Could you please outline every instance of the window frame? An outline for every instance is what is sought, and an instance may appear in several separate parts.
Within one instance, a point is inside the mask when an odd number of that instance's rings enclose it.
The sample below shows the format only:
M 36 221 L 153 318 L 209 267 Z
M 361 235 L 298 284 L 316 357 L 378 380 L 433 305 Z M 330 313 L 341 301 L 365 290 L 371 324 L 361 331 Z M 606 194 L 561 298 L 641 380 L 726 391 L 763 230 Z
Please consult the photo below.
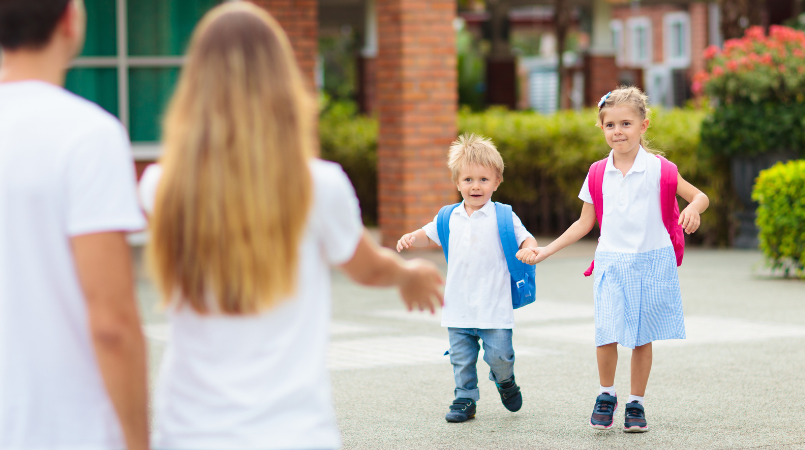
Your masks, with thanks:
M 618 66 L 624 65 L 625 61 L 624 31 L 623 20 L 615 19 L 610 21 L 610 29 L 613 39 L 613 44 L 615 52 L 616 62 Z
M 646 67 L 652 64 L 653 60 L 653 48 L 652 23 L 650 18 L 646 16 L 640 16 L 627 19 L 627 27 L 629 35 L 629 60 L 632 65 L 639 67 Z M 637 59 L 639 41 L 635 36 L 637 29 L 642 27 L 646 30 L 645 48 L 645 58 Z
M 80 56 L 71 61 L 70 68 L 85 68 L 92 69 L 113 68 L 117 69 L 117 84 L 118 106 L 117 116 L 126 129 L 130 131 L 130 93 L 129 70 L 139 68 L 181 68 L 187 59 L 183 56 L 128 56 L 128 31 L 127 2 L 137 0 L 116 0 L 116 56 Z M 132 143 L 133 156 L 135 160 L 155 160 L 162 154 L 161 143 L 157 141 L 137 141 Z
M 684 68 L 689 66 L 691 62 L 691 38 L 690 17 L 689 13 L 681 10 L 676 12 L 668 13 L 663 16 L 663 22 L 664 32 L 663 36 L 664 44 L 664 55 L 665 64 L 674 68 Z M 673 55 L 674 40 L 673 29 L 676 24 L 681 25 L 682 41 L 682 56 L 677 56 Z

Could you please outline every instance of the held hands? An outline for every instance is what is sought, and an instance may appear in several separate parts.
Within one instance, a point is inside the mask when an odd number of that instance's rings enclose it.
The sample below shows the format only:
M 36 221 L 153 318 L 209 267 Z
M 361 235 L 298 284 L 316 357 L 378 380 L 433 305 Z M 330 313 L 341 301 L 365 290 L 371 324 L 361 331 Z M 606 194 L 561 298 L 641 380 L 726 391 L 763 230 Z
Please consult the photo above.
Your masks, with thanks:
M 397 244 L 396 248 L 399 253 L 404 249 L 407 249 L 413 246 L 416 240 L 416 236 L 412 233 L 407 233 L 401 237 Z
M 695 232 L 699 227 L 701 222 L 700 217 L 700 213 L 694 208 L 689 205 L 680 214 L 678 224 L 681 225 L 687 234 L 691 234 Z
M 415 259 L 404 263 L 404 268 L 401 280 L 399 284 L 399 290 L 403 300 L 409 312 L 415 307 L 422 311 L 428 309 L 433 315 L 436 305 L 444 306 L 443 294 L 440 287 L 444 284 L 441 274 L 435 265 L 425 260 Z M 398 252 L 400 248 L 400 244 L 398 242 Z
M 535 265 L 545 260 L 549 256 L 544 247 L 527 247 L 518 251 L 516 255 L 517 258 L 524 263 L 532 265 Z

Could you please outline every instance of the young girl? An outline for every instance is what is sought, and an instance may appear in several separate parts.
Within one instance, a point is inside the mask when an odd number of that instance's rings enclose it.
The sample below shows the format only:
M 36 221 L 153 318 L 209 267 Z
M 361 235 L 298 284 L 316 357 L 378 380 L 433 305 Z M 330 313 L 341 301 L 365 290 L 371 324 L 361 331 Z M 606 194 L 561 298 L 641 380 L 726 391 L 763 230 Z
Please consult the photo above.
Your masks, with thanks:
M 194 33 L 183 73 L 165 118 L 165 155 L 143 176 L 141 191 L 145 206 L 153 209 L 150 225 L 149 263 L 166 303 L 171 324 L 170 344 L 164 356 L 154 400 L 155 420 L 154 447 L 165 449 L 335 449 L 340 446 L 326 365 L 330 317 L 330 265 L 336 265 L 361 284 L 398 287 L 407 306 L 431 309 L 441 301 L 441 276 L 434 265 L 420 261 L 404 262 L 389 250 L 381 250 L 371 242 L 361 223 L 357 200 L 348 179 L 339 166 L 311 158 L 314 104 L 297 67 L 289 41 L 276 21 L 265 11 L 247 2 L 227 2 L 207 13 Z
M 594 261 L 594 291 L 596 339 L 600 386 L 590 424 L 595 429 L 610 429 L 618 402 L 614 382 L 618 355 L 617 344 L 633 349 L 631 364 L 631 394 L 626 405 L 624 432 L 644 432 L 648 430 L 643 401 L 652 362 L 652 342 L 656 340 L 685 338 L 685 331 L 674 244 L 666 226 L 681 227 L 688 234 L 695 232 L 700 224 L 700 215 L 709 205 L 708 197 L 676 173 L 676 193 L 690 203 L 680 214 L 677 224 L 664 222 L 661 204 L 661 171 L 672 164 L 655 156 L 647 149 L 643 136 L 649 126 L 647 98 L 637 87 L 622 87 L 603 97 L 599 105 L 597 126 L 602 129 L 607 143 L 612 149 L 605 163 L 601 184 L 603 205 L 594 205 L 589 173 L 579 195 L 584 202 L 580 218 L 563 234 L 548 246 L 535 249 L 521 258 L 525 263 L 536 264 L 588 234 L 596 221 L 596 209 L 602 209 L 601 234 Z M 662 180 L 663 187 L 669 180 Z

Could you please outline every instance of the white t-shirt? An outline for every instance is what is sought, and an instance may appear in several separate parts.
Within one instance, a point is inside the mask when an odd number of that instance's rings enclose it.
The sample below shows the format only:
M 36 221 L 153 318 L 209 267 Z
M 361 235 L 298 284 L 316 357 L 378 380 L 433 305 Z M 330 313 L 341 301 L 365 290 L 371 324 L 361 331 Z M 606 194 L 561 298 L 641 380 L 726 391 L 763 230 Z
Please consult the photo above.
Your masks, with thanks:
M 136 200 L 135 173 L 126 132 L 118 121 L 99 107 L 56 86 L 36 81 L 0 83 L 0 449 L 123 449 L 122 432 L 98 368 L 89 332 L 86 303 L 77 275 L 69 237 L 99 232 L 140 230 L 145 224 Z
M 245 316 L 201 315 L 186 307 L 169 309 L 171 326 L 169 345 L 163 360 L 154 402 L 155 414 L 154 447 L 169 449 L 335 449 L 341 445 L 331 398 L 331 389 L 326 363 L 331 313 L 330 265 L 340 265 L 351 259 L 363 232 L 357 198 L 347 177 L 337 164 L 316 160 L 311 163 L 315 194 L 306 232 L 299 248 L 298 293 L 263 314 Z M 144 203 L 152 205 L 159 177 L 155 165 L 142 178 L 141 193 Z
M 611 151 L 607 161 L 602 185 L 603 207 L 603 224 L 597 251 L 628 253 L 641 253 L 671 246 L 671 240 L 662 220 L 660 193 L 661 161 L 656 156 L 648 154 L 641 146 L 632 167 L 625 176 L 614 165 Z M 588 203 L 593 203 L 586 178 L 578 198 Z
M 493 329 L 513 329 L 514 323 L 510 276 L 498 229 L 495 205 L 489 200 L 481 209 L 468 216 L 463 202 L 452 211 L 449 223 L 450 233 L 448 271 L 446 279 L 442 317 L 442 327 Z M 525 228 L 516 214 L 512 213 L 514 231 L 518 246 L 531 235 Z M 438 214 L 432 222 L 423 227 L 428 237 L 439 245 L 443 245 L 439 240 L 437 224 Z

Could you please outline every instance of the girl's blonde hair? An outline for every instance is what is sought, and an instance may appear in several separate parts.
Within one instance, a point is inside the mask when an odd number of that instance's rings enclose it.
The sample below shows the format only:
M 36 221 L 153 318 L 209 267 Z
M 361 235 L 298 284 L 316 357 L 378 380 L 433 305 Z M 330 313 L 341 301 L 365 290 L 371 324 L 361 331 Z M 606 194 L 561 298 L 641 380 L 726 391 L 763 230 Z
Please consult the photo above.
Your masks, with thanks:
M 618 106 L 631 106 L 640 117 L 641 122 L 650 116 L 651 111 L 648 105 L 648 96 L 635 86 L 621 86 L 610 93 L 608 97 L 599 108 L 596 125 L 602 128 L 604 114 L 607 109 Z M 656 154 L 661 154 L 661 152 L 655 149 L 649 147 L 649 142 L 642 134 L 640 140 L 640 145 L 648 152 Z
M 163 174 L 156 195 L 154 211 L 150 224 L 149 265 L 166 304 L 177 294 L 180 304 L 188 304 L 200 314 L 211 310 L 227 314 L 251 314 L 273 307 L 283 298 L 294 293 L 297 280 L 298 250 L 312 202 L 312 181 L 308 166 L 312 151 L 314 100 L 305 85 L 288 40 L 278 23 L 264 10 L 247 2 L 232 2 L 216 7 L 206 14 L 193 33 L 186 63 L 164 120 Z
M 475 164 L 495 170 L 498 176 L 499 181 L 503 182 L 503 176 L 504 164 L 500 154 L 490 139 L 482 136 L 470 133 L 459 136 L 458 139 L 451 144 L 448 155 L 448 166 L 452 173 L 452 178 L 453 182 L 457 181 L 460 175 L 460 171 L 468 165 Z

